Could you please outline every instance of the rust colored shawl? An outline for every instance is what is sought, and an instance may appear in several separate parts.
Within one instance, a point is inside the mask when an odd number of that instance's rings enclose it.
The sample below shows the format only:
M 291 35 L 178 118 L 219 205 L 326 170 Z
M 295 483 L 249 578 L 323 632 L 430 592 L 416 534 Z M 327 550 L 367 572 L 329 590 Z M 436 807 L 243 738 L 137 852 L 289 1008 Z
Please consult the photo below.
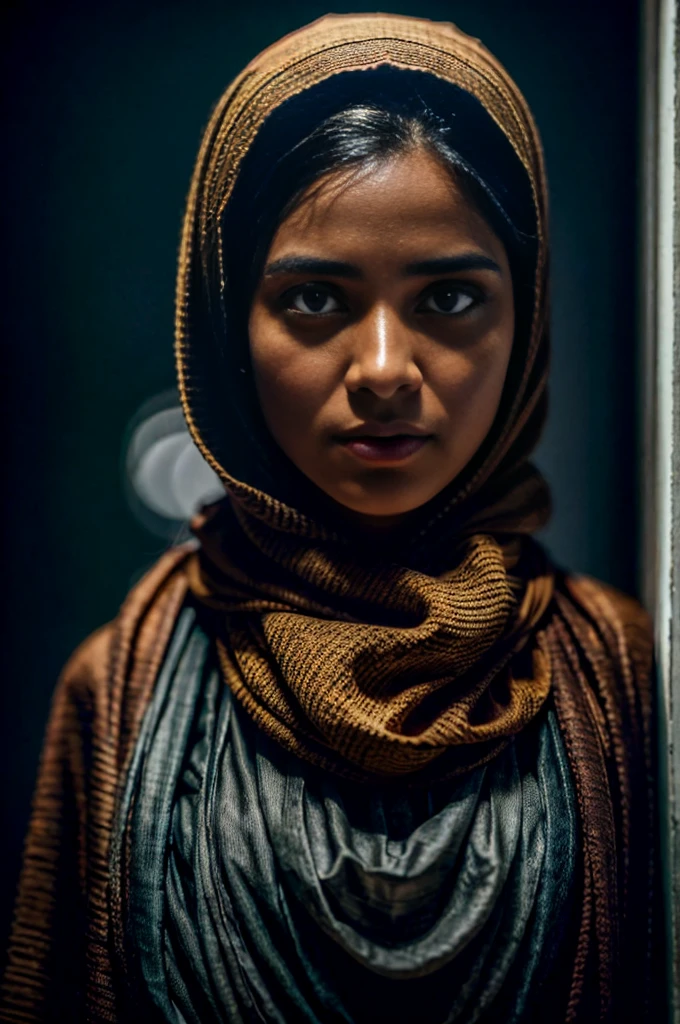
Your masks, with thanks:
M 221 98 L 206 131 L 188 199 L 178 275 L 176 352 L 182 401 L 194 441 L 226 484 L 230 501 L 207 511 L 195 526 L 202 547 L 171 551 L 129 597 L 117 621 L 74 655 L 55 697 L 29 832 L 5 989 L 4 1020 L 54 1020 L 72 998 L 78 1020 L 117 1021 L 126 971 L 123 928 L 125 846 L 111 861 L 111 833 L 136 737 L 178 612 L 187 599 L 201 604 L 214 633 L 224 680 L 259 727 L 300 757 L 336 772 L 359 778 L 418 782 L 455 774 L 490 758 L 537 715 L 549 696 L 554 702 L 574 779 L 582 841 L 579 886 L 581 908 L 566 1021 L 623 1020 L 621 1007 L 635 1005 L 642 1020 L 650 937 L 653 811 L 650 754 L 650 629 L 638 605 L 592 580 L 568 578 L 554 570 L 530 535 L 548 516 L 548 491 L 528 459 L 544 419 L 548 348 L 546 329 L 546 191 L 539 138 L 525 100 L 499 63 L 480 44 L 452 27 L 399 16 L 327 17 L 270 47 L 246 68 Z M 251 404 L 233 391 L 225 400 L 225 365 L 240 366 L 228 306 L 230 251 L 239 241 L 224 234 L 239 171 L 275 114 L 290 101 L 349 74 L 368 75 L 383 67 L 422 73 L 473 98 L 512 150 L 532 198 L 535 255 L 530 315 L 517 335 L 501 410 L 485 444 L 461 478 L 428 506 L 414 529 L 388 555 L 369 551 L 329 516 L 261 430 Z M 246 372 L 234 388 L 251 388 Z

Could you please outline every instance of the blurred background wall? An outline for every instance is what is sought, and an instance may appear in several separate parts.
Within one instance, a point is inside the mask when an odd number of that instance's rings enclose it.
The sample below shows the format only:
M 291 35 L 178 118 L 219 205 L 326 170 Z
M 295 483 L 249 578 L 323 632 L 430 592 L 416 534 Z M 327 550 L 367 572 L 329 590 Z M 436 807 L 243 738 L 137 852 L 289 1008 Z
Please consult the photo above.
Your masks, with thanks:
M 2 840 L 4 876 L 0 892 L 0 935 L 7 928 L 39 751 L 51 695 L 60 667 L 79 640 L 114 615 L 129 586 L 160 554 L 164 545 L 137 523 L 126 504 L 120 459 L 127 425 L 144 400 L 174 385 L 172 354 L 174 272 L 180 220 L 195 152 L 212 105 L 242 65 L 269 42 L 328 11 L 322 2 L 234 4 L 204 0 L 101 3 L 11 3 L 3 15 L 5 228 L 3 289 L 4 559 L 4 671 L 2 685 Z M 538 458 L 553 486 L 556 515 L 545 538 L 557 560 L 635 593 L 637 512 L 635 280 L 636 266 L 638 10 L 633 0 L 425 0 L 390 3 L 389 10 L 455 22 L 484 41 L 508 67 L 529 100 L 543 135 L 551 190 L 553 257 L 552 317 L 554 346 L 551 419 Z M 356 2 L 332 2 L 336 12 L 386 6 Z

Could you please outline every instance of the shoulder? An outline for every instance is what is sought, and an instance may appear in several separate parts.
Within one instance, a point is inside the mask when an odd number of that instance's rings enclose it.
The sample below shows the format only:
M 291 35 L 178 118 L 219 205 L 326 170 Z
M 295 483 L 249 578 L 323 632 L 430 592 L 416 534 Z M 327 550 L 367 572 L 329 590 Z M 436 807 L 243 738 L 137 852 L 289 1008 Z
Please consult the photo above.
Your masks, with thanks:
M 115 628 L 114 623 L 111 622 L 99 628 L 84 640 L 73 652 L 62 670 L 56 691 L 55 700 L 65 699 L 81 704 L 92 702 L 97 691 L 106 685 L 110 655 Z
M 596 715 L 614 743 L 617 735 L 625 738 L 626 758 L 648 763 L 651 756 L 649 733 L 653 726 L 654 687 L 653 664 L 653 630 L 650 617 L 636 600 L 609 585 L 588 577 L 566 575 L 557 581 L 557 614 L 565 626 L 565 643 L 574 655 L 568 660 L 581 687 L 586 689 L 593 699 L 591 709 L 600 708 Z
M 129 592 L 115 618 L 95 631 L 78 646 L 65 665 L 59 681 L 56 698 L 81 703 L 97 702 L 104 694 L 110 699 L 112 687 L 121 686 L 145 664 L 150 668 L 161 657 L 178 613 L 185 599 L 187 588 L 184 566 L 195 549 L 195 544 L 186 544 L 166 551 Z
M 568 575 L 566 579 L 566 584 L 572 593 L 579 596 L 585 602 L 594 602 L 596 607 L 608 618 L 620 622 L 626 629 L 641 630 L 651 636 L 652 632 L 651 618 L 640 603 L 635 599 L 610 585 L 588 576 L 578 575 Z
M 601 641 L 615 659 L 630 660 L 636 676 L 641 677 L 649 676 L 652 664 L 654 643 L 654 633 L 651 617 L 637 600 L 607 584 L 587 576 L 567 575 L 563 580 L 562 589 L 587 617 Z

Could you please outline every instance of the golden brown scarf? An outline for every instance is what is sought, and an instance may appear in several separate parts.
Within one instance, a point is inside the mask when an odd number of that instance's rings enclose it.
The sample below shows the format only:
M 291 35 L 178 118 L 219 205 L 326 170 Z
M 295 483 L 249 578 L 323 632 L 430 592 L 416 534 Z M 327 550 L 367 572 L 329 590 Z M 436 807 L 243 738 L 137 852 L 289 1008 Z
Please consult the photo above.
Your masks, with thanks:
M 219 650 L 224 679 L 260 726 L 287 748 L 313 762 L 350 775 L 408 776 L 427 768 L 441 777 L 485 761 L 535 716 L 550 692 L 550 650 L 542 633 L 533 630 L 550 602 L 552 576 L 543 558 L 523 558 L 521 577 L 509 577 L 510 551 L 493 534 L 527 534 L 546 517 L 547 497 L 540 476 L 526 464 L 526 452 L 536 441 L 544 397 L 547 340 L 544 328 L 545 190 L 540 145 L 528 108 L 512 81 L 482 45 L 451 26 L 408 18 L 367 15 L 325 18 L 269 48 L 247 67 L 220 101 L 205 136 L 191 188 L 183 235 L 178 289 L 177 356 L 182 401 L 196 444 L 226 483 L 234 510 L 215 511 L 195 525 L 203 547 L 190 569 L 191 588 L 201 600 L 224 613 Z M 528 335 L 517 342 L 522 364 L 514 395 L 482 464 L 436 508 L 439 523 L 457 518 L 456 537 L 439 542 L 450 548 L 435 575 L 398 564 L 370 564 L 324 524 L 246 482 L 234 478 L 214 451 L 215 417 L 205 410 L 207 366 L 199 306 L 218 265 L 224 276 L 226 248 L 235 241 L 223 237 L 222 221 L 241 163 L 267 115 L 291 97 L 339 73 L 382 65 L 422 70 L 472 93 L 506 135 L 530 180 L 539 232 L 533 316 Z M 424 543 L 432 545 L 437 525 L 420 517 Z M 485 493 L 483 508 L 470 504 Z
M 440 777 L 486 761 L 535 716 L 550 691 L 550 658 L 543 634 L 532 635 L 523 659 L 510 658 L 544 610 L 553 590 L 549 575 L 531 581 L 520 605 L 506 571 L 501 547 L 490 536 L 473 535 L 454 568 L 437 577 L 394 565 L 366 565 L 343 553 L 259 527 L 248 537 L 246 519 L 241 537 L 230 509 L 216 507 L 195 525 L 203 546 L 188 567 L 191 589 L 203 602 L 226 613 L 217 643 L 224 679 L 258 724 L 282 745 L 309 760 L 346 775 L 404 776 L 434 764 Z

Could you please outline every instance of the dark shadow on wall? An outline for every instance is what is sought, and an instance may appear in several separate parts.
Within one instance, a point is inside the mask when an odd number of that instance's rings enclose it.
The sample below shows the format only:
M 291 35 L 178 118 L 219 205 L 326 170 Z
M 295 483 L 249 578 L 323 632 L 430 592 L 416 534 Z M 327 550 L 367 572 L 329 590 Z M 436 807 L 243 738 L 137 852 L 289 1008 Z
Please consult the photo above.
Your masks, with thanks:
M 175 4 L 138 0 L 108 5 L 14 4 L 4 15 L 5 122 L 3 127 L 5 188 L 4 353 L 5 665 L 2 714 L 4 880 L 0 900 L 0 931 L 6 930 L 48 705 L 59 669 L 77 642 L 114 614 L 131 583 L 163 548 L 135 522 L 126 505 L 121 479 L 121 447 L 126 425 L 143 401 L 174 384 L 172 357 L 174 271 L 180 219 L 195 152 L 211 106 L 247 59 L 281 35 L 325 13 L 322 2 L 235 4 L 202 0 Z M 638 14 L 633 0 L 479 0 L 389 2 L 391 11 L 454 21 L 487 44 L 507 66 L 530 101 L 543 135 L 551 190 L 553 254 L 552 314 L 554 347 L 551 420 L 538 457 L 553 486 L 556 512 L 546 539 L 558 560 L 634 593 L 636 584 L 635 323 L 636 135 Z M 371 10 L 384 4 L 333 1 L 332 10 Z

